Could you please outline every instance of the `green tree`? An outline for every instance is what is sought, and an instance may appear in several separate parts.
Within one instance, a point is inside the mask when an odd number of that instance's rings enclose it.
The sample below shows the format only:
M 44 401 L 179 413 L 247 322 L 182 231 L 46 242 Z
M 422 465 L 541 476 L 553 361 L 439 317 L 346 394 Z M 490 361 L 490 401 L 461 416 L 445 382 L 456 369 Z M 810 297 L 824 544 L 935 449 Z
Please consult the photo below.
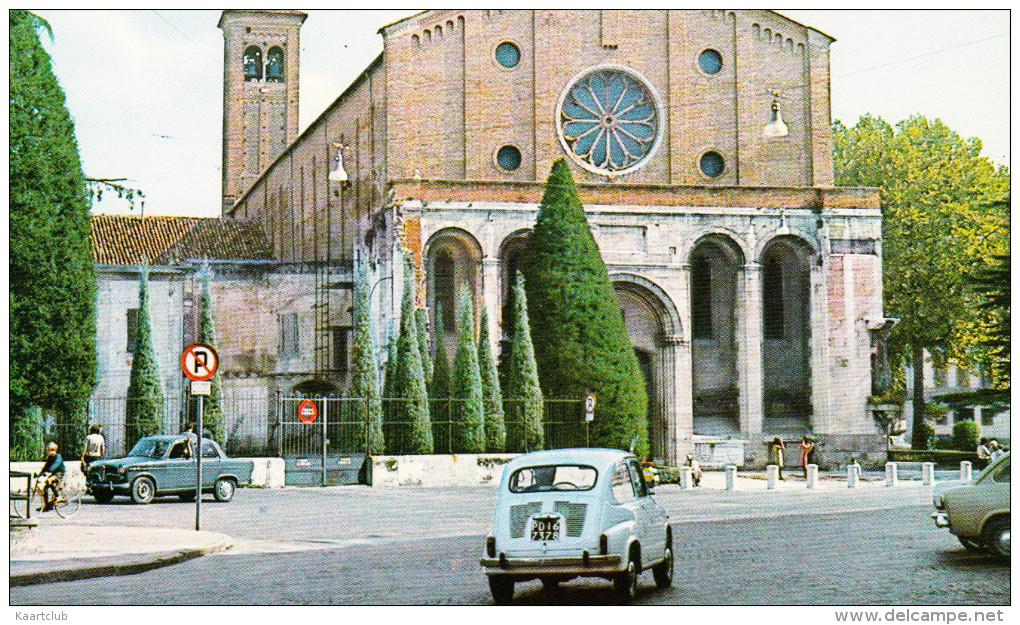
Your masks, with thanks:
M 372 324 L 369 307 L 369 290 L 367 276 L 363 263 L 359 263 L 355 278 L 354 311 L 354 341 L 352 357 L 352 380 L 347 396 L 355 401 L 345 403 L 345 407 L 352 410 L 354 417 L 363 417 L 366 422 L 366 440 L 365 451 L 371 455 L 382 454 L 385 450 L 384 438 L 382 426 L 382 405 L 379 392 Z
M 418 332 L 419 345 L 423 366 L 427 380 L 431 380 L 432 376 L 432 364 L 430 356 L 428 336 L 429 336 L 428 328 L 427 309 L 423 308 L 416 308 L 415 313 Z
M 442 304 L 437 301 L 436 306 L 436 318 L 434 339 L 435 349 L 432 373 L 428 386 L 428 391 L 430 399 L 430 415 L 433 419 L 434 441 L 435 450 L 443 452 L 451 452 L 451 419 L 450 402 L 452 383 L 452 377 L 445 339 L 446 335 Z
M 393 399 L 395 395 L 394 390 L 396 382 L 397 341 L 393 326 L 393 320 L 390 320 L 390 325 L 387 335 L 387 357 L 384 369 L 384 373 L 382 409 L 383 432 L 386 449 L 390 449 L 391 445 L 390 441 L 395 441 L 400 434 L 394 423 L 395 417 L 394 412 L 396 403 Z
M 595 393 L 598 400 L 590 435 L 592 444 L 628 450 L 633 436 L 637 438 L 634 449 L 641 458 L 647 454 L 647 400 L 644 381 L 622 317 L 621 309 L 587 220 L 566 161 L 560 159 L 554 163 L 539 210 L 534 229 L 529 236 L 523 264 L 529 315 L 533 322 L 532 335 L 540 379 L 545 397 L 580 399 L 589 390 Z
M 484 406 L 485 451 L 492 453 L 497 453 L 505 451 L 505 421 L 502 395 L 496 366 L 489 337 L 489 329 L 488 316 L 486 307 L 482 305 L 480 323 L 480 336 L 478 348 L 478 355 L 479 367 L 481 377 Z
M 210 395 L 203 400 L 203 436 L 214 439 L 222 445 L 224 442 L 224 436 L 222 406 L 222 392 L 218 372 L 210 381 Z M 202 271 L 202 286 L 200 296 L 200 308 L 198 341 L 216 348 L 215 329 L 210 292 L 211 270 L 208 263 L 204 263 Z
M 451 389 L 452 403 L 452 449 L 454 453 L 481 453 L 485 451 L 485 426 L 482 381 L 478 359 L 478 348 L 474 334 L 474 309 L 472 295 L 465 285 L 460 288 L 460 328 L 458 346 L 455 357 Z
M 923 365 L 925 349 L 936 359 L 950 358 L 967 364 L 978 341 L 979 309 L 968 301 L 967 277 L 974 267 L 989 264 L 996 255 L 1008 253 L 1009 232 L 1008 205 L 1000 201 L 1008 194 L 1009 172 L 980 156 L 981 144 L 977 138 L 964 139 L 939 121 L 915 115 L 893 127 L 879 117 L 867 115 L 850 129 L 837 122 L 833 123 L 836 185 L 879 187 L 882 210 L 883 291 L 886 314 L 901 319 L 889 336 L 889 362 L 896 364 L 911 363 L 914 376 L 913 414 L 924 414 Z M 926 448 L 923 419 L 915 419 L 912 440 L 915 448 Z
M 539 378 L 528 314 L 527 299 L 524 288 L 524 278 L 518 273 L 513 286 L 515 303 L 514 326 L 506 377 L 506 384 L 503 390 L 506 433 L 506 450 L 512 452 L 528 452 L 542 449 L 544 444 L 543 409 L 544 400 Z
M 90 242 L 89 194 L 80 162 L 73 121 L 65 105 L 65 96 L 52 70 L 50 58 L 39 40 L 39 29 L 51 30 L 44 20 L 25 10 L 10 10 L 9 15 L 9 292 L 10 442 L 12 459 L 41 458 L 41 412 L 54 415 L 61 452 L 70 458 L 78 454 L 85 432 L 88 399 L 95 384 L 96 368 L 96 284 Z
M 139 304 L 132 362 L 128 389 L 125 421 L 126 441 L 129 447 L 142 437 L 162 433 L 164 398 L 157 357 L 153 344 L 149 308 L 148 285 L 148 266 L 143 266 L 140 271 L 139 290 Z
M 431 454 L 434 448 L 429 410 L 428 397 L 417 334 L 417 327 L 414 310 L 413 275 L 410 262 L 405 262 L 405 275 L 399 334 L 397 340 L 397 355 L 394 376 L 393 399 L 393 409 L 387 413 L 394 423 L 395 436 L 386 440 L 387 452 L 392 453 Z

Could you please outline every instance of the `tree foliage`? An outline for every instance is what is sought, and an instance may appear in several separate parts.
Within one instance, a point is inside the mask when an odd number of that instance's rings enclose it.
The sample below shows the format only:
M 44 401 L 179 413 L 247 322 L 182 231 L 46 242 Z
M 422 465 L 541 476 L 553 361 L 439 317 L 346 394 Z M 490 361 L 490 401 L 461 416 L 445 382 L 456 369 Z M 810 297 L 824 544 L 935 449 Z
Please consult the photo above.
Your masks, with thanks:
M 10 304 L 9 313 L 11 450 L 40 458 L 43 452 L 38 443 L 40 409 L 54 415 L 61 437 L 77 446 L 85 434 L 85 413 L 96 375 L 96 345 L 95 278 L 90 242 L 89 197 L 79 156 L 73 122 L 65 104 L 65 96 L 52 70 L 50 58 L 39 41 L 39 29 L 51 30 L 44 20 L 25 10 L 10 10 L 9 17 L 9 175 Z M 72 453 L 66 442 L 61 451 Z
M 393 424 L 392 435 L 387 436 L 386 444 L 388 453 L 432 454 L 434 447 L 428 400 L 414 311 L 413 274 L 410 263 L 406 261 L 404 287 L 394 376 L 392 408 L 386 414 Z
M 987 336 L 988 319 L 975 304 L 974 294 L 968 287 L 968 277 L 976 268 L 990 265 L 997 255 L 1008 254 L 1009 232 L 1008 190 L 1009 172 L 980 156 L 981 144 L 977 138 L 964 139 L 941 122 L 914 115 L 893 127 L 879 117 L 868 115 L 850 129 L 835 121 L 834 128 L 836 185 L 879 187 L 883 214 L 882 235 L 884 307 L 887 315 L 901 319 L 889 336 L 889 361 L 895 364 L 911 362 L 916 373 L 922 370 L 924 349 L 937 361 L 951 358 L 964 365 L 979 359 L 980 345 Z M 924 447 L 923 419 L 914 419 L 914 446 Z M 924 399 L 920 384 L 915 383 L 914 414 L 923 414 Z
M 462 286 L 460 294 L 459 336 L 457 352 L 455 356 L 451 389 L 452 403 L 452 449 L 454 453 L 481 453 L 486 450 L 484 408 L 482 382 L 478 359 L 478 347 L 475 338 L 474 309 L 472 296 L 466 286 Z
M 500 388 L 499 379 L 489 337 L 489 326 L 486 306 L 482 306 L 480 322 L 480 335 L 478 349 L 479 370 L 482 382 L 484 409 L 485 450 L 491 454 L 505 451 L 505 440 L 506 436 L 502 394 Z
M 153 344 L 149 308 L 148 285 L 148 267 L 143 267 L 140 273 L 139 288 L 139 305 L 137 318 L 135 343 L 127 395 L 125 435 L 129 447 L 142 437 L 163 433 L 163 417 L 164 397 L 157 357 Z
M 636 435 L 635 453 L 642 457 L 647 454 L 647 400 L 644 381 L 622 317 L 621 309 L 587 220 L 566 161 L 562 158 L 554 163 L 539 210 L 534 230 L 529 236 L 523 265 L 529 314 L 539 375 L 545 397 L 580 400 L 589 389 L 597 395 L 597 405 L 591 429 L 591 443 L 600 446 L 627 449 Z
M 415 312 L 418 335 L 419 347 L 426 379 L 431 381 L 432 375 L 432 363 L 430 358 L 429 343 L 428 339 L 429 335 L 428 328 L 427 310 L 424 308 L 416 308 Z
M 437 301 L 435 317 L 434 352 L 431 377 L 427 386 L 430 399 L 430 415 L 433 421 L 434 439 L 434 446 L 436 450 L 446 452 L 450 451 L 451 392 L 452 384 L 452 376 L 446 342 L 446 331 L 443 319 L 443 308 L 441 303 Z
M 225 432 L 223 428 L 222 395 L 219 372 L 210 381 L 210 393 L 203 401 L 203 436 L 213 439 L 222 445 L 225 441 Z M 215 349 L 217 347 L 210 289 L 211 271 L 209 264 L 205 263 L 202 270 L 202 284 L 200 298 L 198 341 L 207 344 Z
M 518 274 L 514 283 L 515 295 L 514 333 L 512 337 L 509 359 L 506 369 L 505 385 L 503 389 L 506 436 L 506 450 L 510 452 L 528 452 L 542 449 L 544 445 L 543 410 L 544 397 L 541 388 L 527 309 L 527 299 L 524 288 L 524 278 Z
M 359 263 L 355 278 L 354 309 L 354 343 L 352 352 L 352 376 L 348 397 L 356 400 L 351 407 L 355 409 L 357 416 L 363 416 L 366 422 L 366 453 L 376 455 L 385 452 L 385 446 L 382 425 L 382 406 L 378 384 L 372 323 L 369 307 L 369 291 L 367 275 L 363 263 Z

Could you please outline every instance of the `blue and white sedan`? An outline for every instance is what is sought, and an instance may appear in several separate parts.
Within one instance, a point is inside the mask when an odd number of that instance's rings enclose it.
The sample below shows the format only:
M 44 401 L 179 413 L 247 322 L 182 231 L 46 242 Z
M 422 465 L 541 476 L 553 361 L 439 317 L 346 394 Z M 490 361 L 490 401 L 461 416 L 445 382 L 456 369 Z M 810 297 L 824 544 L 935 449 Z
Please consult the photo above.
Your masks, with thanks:
M 496 604 L 506 604 L 512 600 L 515 582 L 539 578 L 548 589 L 575 577 L 600 577 L 613 581 L 615 593 L 625 602 L 636 595 L 638 576 L 651 568 L 657 587 L 670 587 L 673 577 L 673 537 L 667 514 L 652 498 L 652 489 L 643 477 L 642 469 L 636 457 L 621 450 L 577 448 L 541 451 L 521 455 L 507 464 L 502 475 L 492 530 L 486 539 L 485 552 L 480 561 Z

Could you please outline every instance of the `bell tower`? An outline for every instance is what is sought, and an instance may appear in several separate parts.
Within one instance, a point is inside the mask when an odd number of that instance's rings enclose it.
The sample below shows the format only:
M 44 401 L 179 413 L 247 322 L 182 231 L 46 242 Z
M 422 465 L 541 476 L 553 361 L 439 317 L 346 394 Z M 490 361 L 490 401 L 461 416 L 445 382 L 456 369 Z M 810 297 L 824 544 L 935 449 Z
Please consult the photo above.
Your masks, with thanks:
M 218 25 L 224 33 L 224 91 L 222 146 L 222 213 L 226 213 L 254 181 L 297 136 L 298 122 L 300 27 L 307 16 L 305 12 L 280 10 L 224 10 Z

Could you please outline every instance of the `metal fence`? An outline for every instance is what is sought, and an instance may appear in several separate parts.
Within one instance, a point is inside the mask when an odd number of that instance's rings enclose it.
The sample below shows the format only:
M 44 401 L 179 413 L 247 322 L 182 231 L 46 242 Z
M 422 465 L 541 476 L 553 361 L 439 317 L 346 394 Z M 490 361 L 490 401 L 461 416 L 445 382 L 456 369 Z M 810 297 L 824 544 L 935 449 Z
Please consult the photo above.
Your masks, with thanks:
M 226 453 L 231 456 L 314 457 L 339 454 L 366 453 L 369 428 L 368 400 L 327 397 L 311 398 L 271 396 L 267 397 L 225 397 L 220 400 L 221 415 L 219 439 Z M 587 446 L 588 434 L 582 400 L 544 400 L 543 405 L 544 448 Z M 127 405 L 135 400 L 123 397 L 95 397 L 90 401 L 89 422 L 102 424 L 106 444 L 106 457 L 124 456 L 136 441 L 132 435 L 137 424 L 126 422 Z M 434 453 L 441 454 L 463 451 L 454 448 L 454 430 L 460 426 L 454 417 L 456 400 L 429 400 Z M 185 423 L 197 421 L 196 399 L 175 397 L 163 400 L 162 433 L 179 433 Z M 413 427 L 412 423 L 399 420 L 396 415 L 405 413 L 399 404 L 407 400 L 379 400 L 383 413 L 383 437 L 392 441 L 401 437 Z M 76 441 L 75 433 L 60 432 L 61 426 L 50 422 L 46 427 L 47 440 Z M 302 420 L 298 413 L 301 403 L 307 399 L 314 402 L 317 413 L 312 421 Z M 523 423 L 506 422 L 507 432 L 523 431 Z M 507 440 L 507 449 L 517 451 L 517 440 Z M 64 457 L 72 458 L 82 450 L 72 447 Z

